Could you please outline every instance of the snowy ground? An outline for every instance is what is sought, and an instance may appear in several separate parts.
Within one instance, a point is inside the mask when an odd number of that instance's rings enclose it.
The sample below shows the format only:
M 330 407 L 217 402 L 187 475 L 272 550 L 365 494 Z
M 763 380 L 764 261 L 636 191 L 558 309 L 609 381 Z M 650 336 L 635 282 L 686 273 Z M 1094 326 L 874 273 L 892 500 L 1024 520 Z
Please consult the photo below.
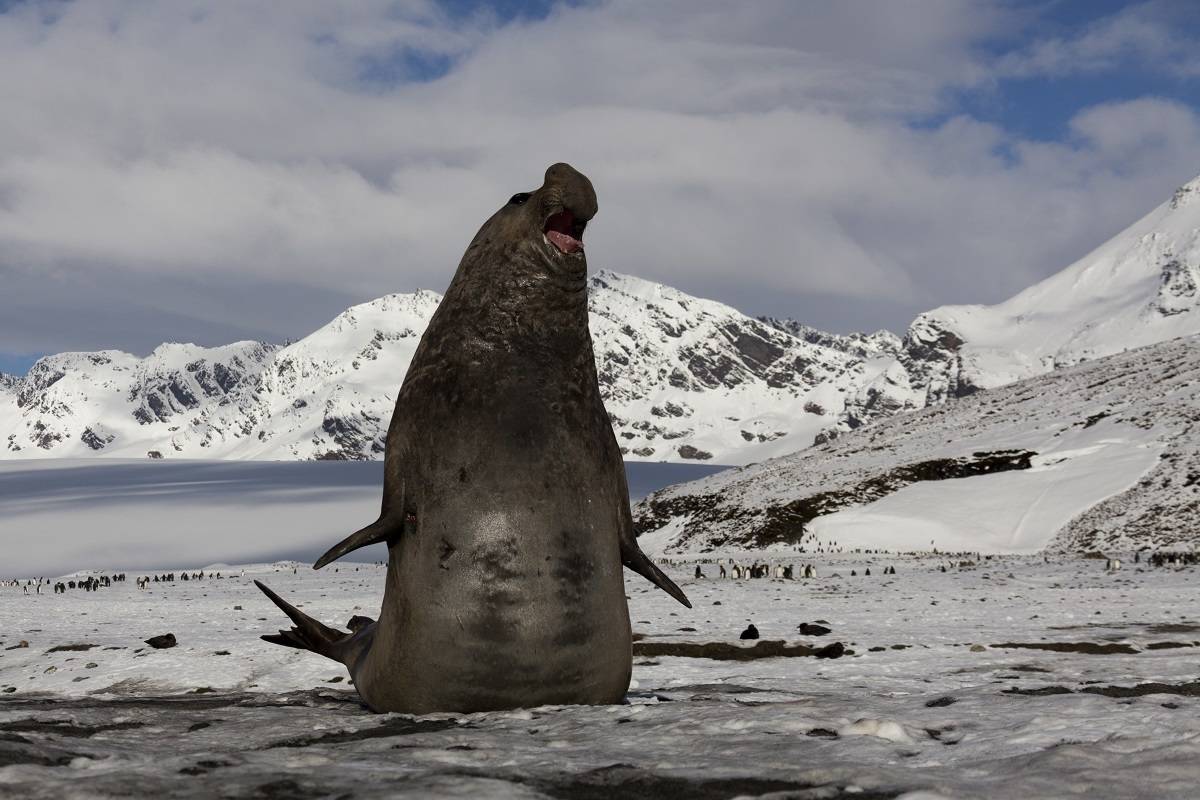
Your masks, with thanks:
M 92 593 L 24 595 L 21 588 L 0 587 L 0 796 L 37 798 L 83 796 L 363 797 L 430 796 L 522 798 L 679 797 L 893 797 L 1197 797 L 1200 772 L 1200 569 L 1140 569 L 1130 562 L 1113 575 L 1094 560 L 1004 556 L 942 574 L 938 560 L 862 555 L 826 557 L 812 580 L 693 581 L 691 563 L 669 568 L 696 605 L 691 612 L 629 572 L 627 582 L 636 634 L 634 680 L 626 705 L 421 717 L 368 714 L 356 703 L 340 664 L 258 641 L 285 621 L 250 582 L 257 577 L 316 617 L 339 624 L 355 613 L 375 614 L 382 591 L 382 567 L 341 563 L 320 572 L 284 564 L 221 568 L 223 579 L 155 584 L 140 592 L 131 581 Z M 678 643 L 733 643 L 751 621 L 767 639 L 820 646 L 840 641 L 850 652 L 840 658 L 784 657 L 723 660 L 669 655 Z M 152 650 L 141 640 L 170 631 L 180 642 L 174 649 Z M 833 630 L 820 638 L 800 636 L 797 625 L 822 620 Z M 648 656 L 642 648 L 666 646 L 669 654 Z

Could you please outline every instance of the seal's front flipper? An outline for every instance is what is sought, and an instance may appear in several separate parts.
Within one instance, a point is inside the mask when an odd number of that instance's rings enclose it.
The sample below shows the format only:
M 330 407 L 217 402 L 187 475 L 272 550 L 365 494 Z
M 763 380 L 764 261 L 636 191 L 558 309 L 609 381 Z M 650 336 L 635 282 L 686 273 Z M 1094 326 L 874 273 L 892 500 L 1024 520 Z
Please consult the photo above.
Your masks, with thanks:
M 686 607 L 691 608 L 691 604 L 684 592 L 641 551 L 634 532 L 631 509 L 628 503 L 628 488 L 624 469 L 617 470 L 617 496 L 624 498 L 619 519 L 618 536 L 622 564 L 645 578 L 669 594 Z M 612 447 L 616 447 L 615 436 L 611 437 Z
M 636 539 L 628 543 L 622 537 L 621 546 L 621 556 L 623 565 L 638 573 L 665 591 L 686 607 L 691 609 L 692 605 L 682 590 L 645 555 L 637 545 Z
M 382 516 L 373 523 L 352 534 L 329 550 L 319 559 L 314 563 L 314 569 L 319 569 L 352 551 L 368 545 L 385 542 L 401 533 L 403 529 L 403 520 L 388 516 Z
M 259 638 L 269 642 L 290 647 L 309 650 L 344 663 L 340 645 L 350 634 L 329 627 L 306 615 L 285 601 L 262 583 L 255 579 L 254 584 L 267 595 L 292 621 L 297 626 L 287 630 L 282 630 L 276 635 L 265 635 Z

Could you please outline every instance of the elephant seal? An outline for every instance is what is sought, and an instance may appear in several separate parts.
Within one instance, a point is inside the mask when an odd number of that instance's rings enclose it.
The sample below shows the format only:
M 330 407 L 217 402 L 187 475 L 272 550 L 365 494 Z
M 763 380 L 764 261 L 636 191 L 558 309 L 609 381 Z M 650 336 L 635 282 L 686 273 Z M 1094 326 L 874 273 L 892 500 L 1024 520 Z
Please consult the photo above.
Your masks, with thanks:
M 441 711 L 471 712 L 557 704 L 610 704 L 623 700 L 631 675 L 631 633 L 621 565 L 629 567 L 690 607 L 684 593 L 641 552 L 634 536 L 624 465 L 599 389 L 588 322 L 583 230 L 598 208 L 591 181 L 565 163 L 549 166 L 541 189 L 514 195 L 475 235 L 419 344 L 399 392 L 387 436 L 382 509 L 379 518 L 329 550 L 313 566 L 318 569 L 362 546 L 386 541 L 389 551 L 385 591 L 378 622 L 356 616 L 347 632 L 325 627 L 257 584 L 291 619 L 296 627 L 262 639 L 319 653 L 347 665 L 362 699 L 371 709 L 418 714 Z

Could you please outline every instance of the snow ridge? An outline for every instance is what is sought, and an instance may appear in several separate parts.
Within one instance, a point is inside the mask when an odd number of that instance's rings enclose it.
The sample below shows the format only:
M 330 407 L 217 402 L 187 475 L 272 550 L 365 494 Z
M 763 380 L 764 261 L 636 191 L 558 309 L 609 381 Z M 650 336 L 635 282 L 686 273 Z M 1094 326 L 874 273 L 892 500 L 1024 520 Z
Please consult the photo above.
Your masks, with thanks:
M 896 357 L 847 399 L 841 419 L 817 437 L 818 444 L 880 418 L 933 405 L 1093 359 L 1200 332 L 1200 201 L 1199 177 L 1179 188 L 1172 198 L 1075 263 L 997 305 L 951 305 L 920 314 L 911 324 L 897 348 L 880 333 L 867 337 L 877 349 Z M 792 320 L 772 323 L 812 341 L 804 326 Z
M 241 342 L 217 348 L 165 343 L 144 359 L 123 352 L 65 353 L 40 359 L 25 378 L 0 383 L 0 453 L 9 458 L 103 456 L 125 458 L 380 459 L 395 397 L 419 340 L 441 297 L 432 291 L 388 295 L 350 308 L 307 337 L 283 347 L 257 342 Z M 862 357 L 871 336 L 844 347 L 840 338 L 811 331 L 805 339 L 724 305 L 630 276 L 601 271 L 589 283 L 590 323 L 602 392 L 625 457 L 632 460 L 741 463 L 806 447 L 818 432 L 835 424 L 845 409 L 845 399 L 880 368 Z

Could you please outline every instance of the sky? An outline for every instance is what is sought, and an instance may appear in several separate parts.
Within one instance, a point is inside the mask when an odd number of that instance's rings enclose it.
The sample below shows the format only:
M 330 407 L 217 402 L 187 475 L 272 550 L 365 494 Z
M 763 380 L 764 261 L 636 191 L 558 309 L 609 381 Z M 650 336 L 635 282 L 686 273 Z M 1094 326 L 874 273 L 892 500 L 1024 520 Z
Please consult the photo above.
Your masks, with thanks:
M 904 329 L 916 314 L 946 303 L 996 303 L 1078 259 L 1160 203 L 1200 170 L 1200 5 L 1189 0 L 1121 3 L 1104 0 L 812 0 L 608 2 L 374 0 L 269 2 L 0 1 L 0 371 L 21 373 L 42 353 L 116 348 L 144 355 L 163 340 L 215 345 L 246 338 L 280 341 L 303 336 L 351 305 L 391 292 L 446 288 L 464 249 L 482 222 L 516 192 L 537 188 L 547 165 L 566 160 L 593 179 L 601 207 L 587 234 L 589 266 L 641 276 L 754 313 L 790 317 L 832 331 Z

